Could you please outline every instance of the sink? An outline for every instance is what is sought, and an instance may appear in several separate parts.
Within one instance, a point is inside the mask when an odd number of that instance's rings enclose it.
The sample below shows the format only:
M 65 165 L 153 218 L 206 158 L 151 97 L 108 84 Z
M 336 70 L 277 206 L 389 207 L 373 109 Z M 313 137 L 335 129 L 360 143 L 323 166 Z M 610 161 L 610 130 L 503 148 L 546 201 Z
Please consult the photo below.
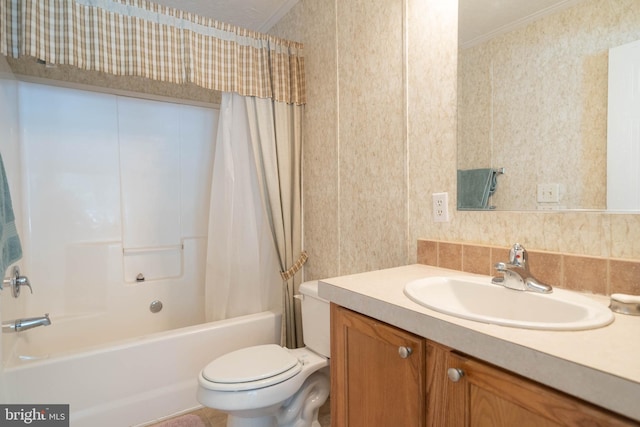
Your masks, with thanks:
M 415 280 L 406 284 L 404 292 L 413 301 L 427 308 L 456 317 L 487 323 L 520 328 L 547 330 L 581 330 L 597 328 L 610 324 L 614 319 L 613 313 L 607 306 L 578 293 L 556 288 L 549 294 L 512 290 L 499 285 L 491 284 L 491 277 L 469 276 L 440 276 Z

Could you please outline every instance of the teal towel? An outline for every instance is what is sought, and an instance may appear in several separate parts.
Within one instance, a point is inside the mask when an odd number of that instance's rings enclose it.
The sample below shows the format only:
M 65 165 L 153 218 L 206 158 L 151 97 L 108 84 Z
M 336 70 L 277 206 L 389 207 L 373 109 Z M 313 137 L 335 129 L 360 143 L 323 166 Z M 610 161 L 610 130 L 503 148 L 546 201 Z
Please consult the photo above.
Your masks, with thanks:
M 22 249 L 15 223 L 15 216 L 13 210 L 7 177 L 1 155 L 0 156 L 0 249 L 1 253 L 0 262 L 0 270 L 3 275 L 2 278 L 6 277 L 4 274 L 9 266 L 22 258 Z
M 463 210 L 479 210 L 490 209 L 488 205 L 489 197 L 495 191 L 497 182 L 497 172 L 489 168 L 482 169 L 457 170 L 457 208 Z

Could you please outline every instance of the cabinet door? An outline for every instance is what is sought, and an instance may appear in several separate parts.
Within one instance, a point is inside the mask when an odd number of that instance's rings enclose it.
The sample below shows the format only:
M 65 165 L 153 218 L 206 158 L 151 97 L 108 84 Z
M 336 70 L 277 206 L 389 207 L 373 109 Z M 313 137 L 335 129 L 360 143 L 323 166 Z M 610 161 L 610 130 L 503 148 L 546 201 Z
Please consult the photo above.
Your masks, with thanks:
M 427 358 L 427 426 L 432 427 L 446 426 L 451 427 L 466 427 L 466 386 L 450 381 L 447 376 L 447 369 L 463 369 L 459 360 L 452 358 L 453 354 L 449 348 L 433 342 L 428 341 L 426 346 Z
M 443 382 L 442 393 L 432 393 L 428 389 L 429 408 L 429 426 L 509 427 L 604 426 L 630 426 L 639 424 L 563 393 L 487 364 L 452 352 L 445 347 L 430 343 L 428 347 L 429 367 L 436 367 L 440 371 L 434 373 Z
M 332 304 L 331 311 L 331 406 L 333 427 L 423 427 L 425 423 L 426 398 L 425 371 L 425 339 L 378 321 Z

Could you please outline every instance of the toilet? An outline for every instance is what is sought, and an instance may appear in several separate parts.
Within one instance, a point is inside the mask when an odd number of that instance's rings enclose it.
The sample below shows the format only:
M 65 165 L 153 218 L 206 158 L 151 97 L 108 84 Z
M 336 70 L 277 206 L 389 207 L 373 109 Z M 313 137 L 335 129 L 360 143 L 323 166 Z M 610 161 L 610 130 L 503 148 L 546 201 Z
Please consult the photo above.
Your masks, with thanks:
M 300 293 L 304 341 L 306 348 L 289 349 L 273 344 L 253 346 L 230 352 L 210 362 L 199 374 L 197 400 L 205 406 L 228 413 L 227 427 L 320 427 L 317 417 L 319 409 L 327 399 L 330 389 L 329 372 L 328 368 L 330 352 L 329 338 L 330 334 L 329 302 L 318 297 L 318 281 L 311 281 L 300 284 Z

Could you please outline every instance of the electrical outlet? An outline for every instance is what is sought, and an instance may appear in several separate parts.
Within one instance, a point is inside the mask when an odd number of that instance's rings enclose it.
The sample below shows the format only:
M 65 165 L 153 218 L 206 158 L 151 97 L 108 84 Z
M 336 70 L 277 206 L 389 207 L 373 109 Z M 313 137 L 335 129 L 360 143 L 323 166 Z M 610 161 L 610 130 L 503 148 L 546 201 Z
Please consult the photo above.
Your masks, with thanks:
M 559 184 L 555 183 L 549 184 L 537 184 L 537 201 L 543 203 L 559 203 Z
M 432 193 L 433 207 L 433 216 L 434 222 L 449 222 L 448 201 L 448 195 L 447 191 L 442 193 Z

